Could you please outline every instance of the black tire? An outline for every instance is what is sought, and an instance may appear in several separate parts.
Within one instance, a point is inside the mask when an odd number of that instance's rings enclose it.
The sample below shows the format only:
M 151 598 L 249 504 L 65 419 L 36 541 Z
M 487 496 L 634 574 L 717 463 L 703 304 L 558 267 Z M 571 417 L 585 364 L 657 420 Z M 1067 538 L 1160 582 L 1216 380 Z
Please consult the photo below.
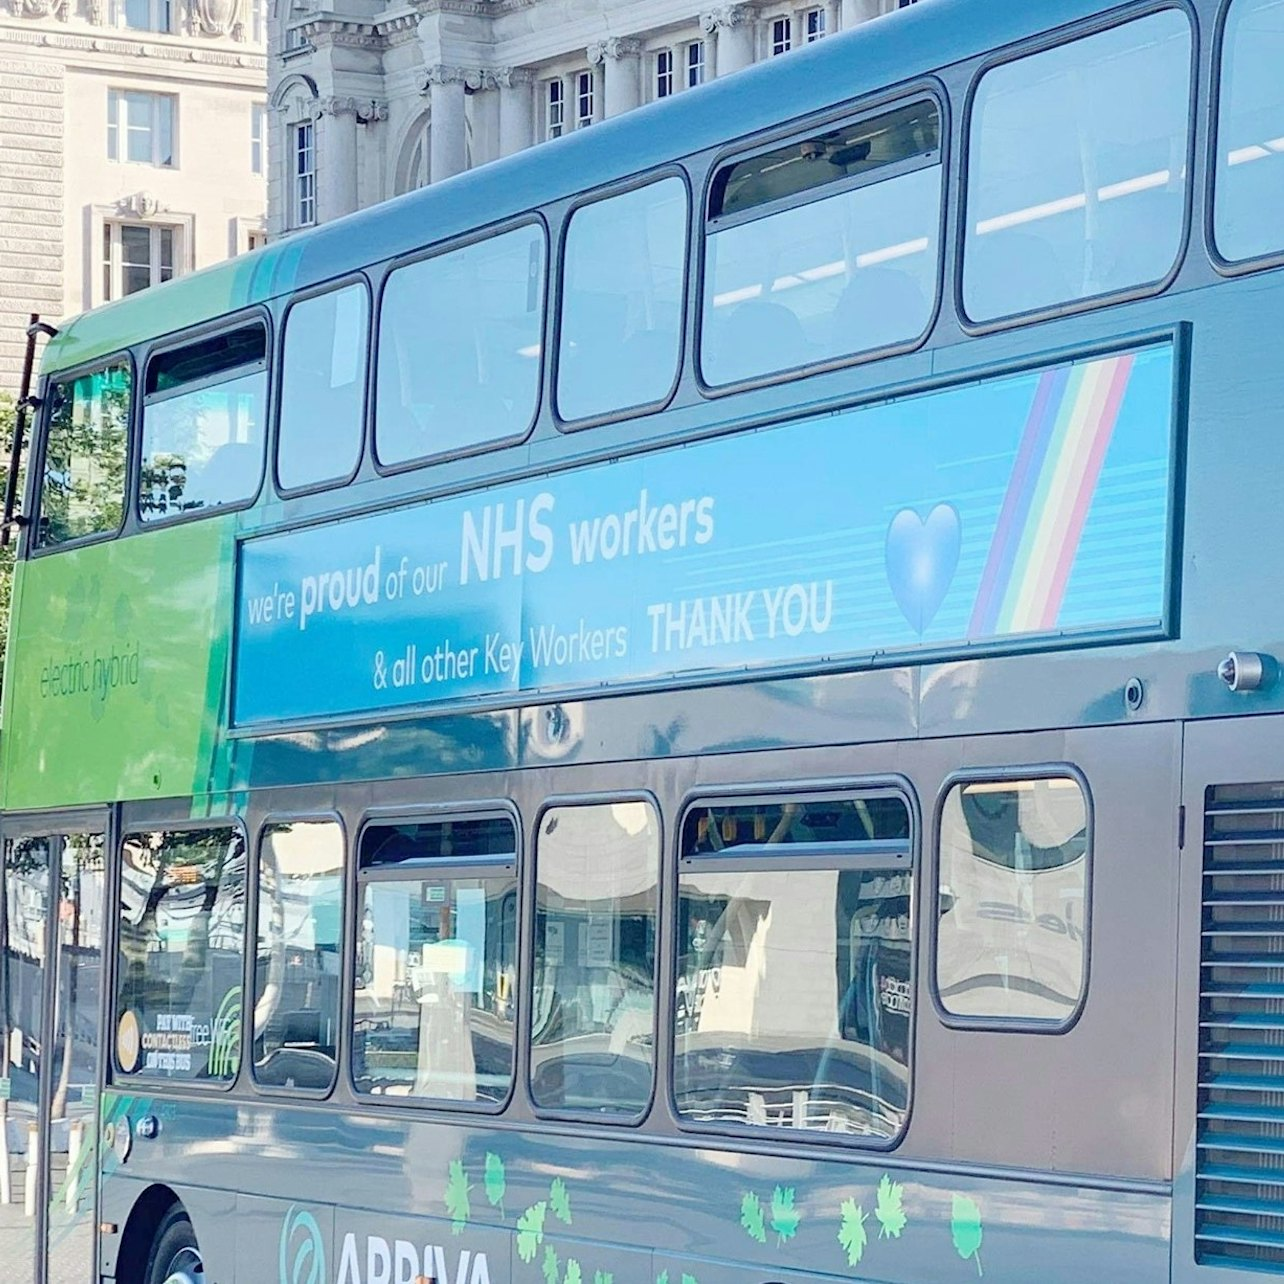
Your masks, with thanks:
M 154 1235 L 143 1278 L 143 1284 L 166 1284 L 176 1275 L 186 1283 L 201 1284 L 204 1279 L 203 1265 L 193 1227 L 183 1207 L 176 1202 L 168 1210 L 160 1222 Z

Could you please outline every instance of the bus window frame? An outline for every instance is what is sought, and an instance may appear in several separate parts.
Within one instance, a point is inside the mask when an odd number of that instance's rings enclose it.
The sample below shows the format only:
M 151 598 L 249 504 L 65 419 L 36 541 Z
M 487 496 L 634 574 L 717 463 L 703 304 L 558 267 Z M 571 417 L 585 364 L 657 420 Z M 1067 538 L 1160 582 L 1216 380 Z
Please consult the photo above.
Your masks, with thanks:
M 366 268 L 363 273 L 379 272 L 377 284 L 373 285 L 366 412 L 369 459 L 377 476 L 390 477 L 441 464 L 479 456 L 528 442 L 537 425 L 544 407 L 549 356 L 545 349 L 548 331 L 548 313 L 553 300 L 553 240 L 546 206 L 537 206 L 530 210 Z M 544 262 L 543 287 L 543 312 L 539 324 L 541 349 L 535 386 L 536 394 L 529 421 L 523 431 L 390 464 L 381 461 L 378 446 L 378 419 L 379 409 L 378 376 L 384 301 L 389 282 L 397 271 L 490 240 L 525 227 L 539 228 L 543 235 Z
M 525 960 L 522 947 L 526 837 L 519 808 L 509 799 L 494 798 L 471 801 L 372 807 L 362 811 L 349 843 L 345 887 L 348 902 L 344 910 L 344 979 L 341 991 L 341 1028 L 338 1052 L 341 1064 L 332 1093 L 340 1081 L 355 1106 L 379 1112 L 406 1110 L 418 1113 L 496 1117 L 508 1112 L 524 1069 L 522 1054 L 524 1012 L 526 1008 L 522 970 Z M 362 884 L 372 881 L 420 881 L 425 875 L 424 865 L 378 877 L 363 876 L 360 865 L 361 848 L 367 829 L 378 825 L 415 824 L 503 817 L 514 826 L 514 875 L 517 893 L 517 914 L 514 957 L 518 972 L 514 991 L 513 1059 L 507 1092 L 501 1101 L 489 1103 L 432 1097 L 396 1096 L 364 1092 L 357 1087 L 354 1070 L 356 963 Z M 486 864 L 485 858 L 473 862 L 473 869 Z M 469 868 L 463 864 L 450 867 L 456 871 Z
M 961 769 L 944 777 L 934 807 L 930 877 L 931 913 L 927 961 L 928 987 L 940 1024 L 954 1030 L 1059 1036 L 1067 1034 L 1076 1026 L 1086 1006 L 1091 984 L 1091 974 L 1096 825 L 1095 801 L 1085 773 L 1075 764 L 1065 760 L 1026 764 L 999 764 Z M 1084 802 L 1087 839 L 1084 882 L 1084 955 L 1079 998 L 1072 1012 L 1061 1022 L 1034 1019 L 960 1015 L 949 1010 L 940 996 L 938 983 L 939 903 L 941 880 L 941 836 L 946 802 L 956 787 L 970 783 L 994 784 L 1068 778 L 1077 784 Z
M 914 1112 L 919 1002 L 919 903 L 923 895 L 924 831 L 918 795 L 911 780 L 902 774 L 890 773 L 850 778 L 822 778 L 700 787 L 688 790 L 681 799 L 674 836 L 675 855 L 672 882 L 672 908 L 666 924 L 669 930 L 668 971 L 670 986 L 664 997 L 667 1021 L 668 1106 L 679 1133 L 695 1137 L 721 1137 L 753 1145 L 754 1152 L 784 1150 L 794 1146 L 830 1148 L 843 1147 L 877 1155 L 899 1149 L 909 1132 Z M 676 1088 L 677 1045 L 675 987 L 678 974 L 678 883 L 685 866 L 704 864 L 698 856 L 694 862 L 683 859 L 680 845 L 687 818 L 693 809 L 715 803 L 841 799 L 869 796 L 897 797 L 904 803 L 909 821 L 910 927 L 910 982 L 912 1001 L 907 1043 L 907 1091 L 904 1117 L 899 1131 L 890 1138 L 867 1138 L 857 1134 L 831 1133 L 817 1129 L 774 1128 L 760 1125 L 704 1123 L 687 1118 L 678 1107 Z M 806 868 L 840 868 L 833 857 L 828 861 L 818 857 Z M 744 867 L 729 859 L 728 868 Z
M 274 355 L 279 341 L 270 309 L 264 304 L 256 304 L 162 339 L 144 348 L 140 362 L 144 385 L 152 362 L 156 358 L 203 340 L 245 329 L 257 322 L 264 327 L 264 356 L 261 363 L 232 368 L 255 374 L 261 369 L 265 377 L 263 432 L 258 480 L 254 492 L 246 499 L 146 519 L 142 516 L 140 486 L 142 471 L 144 423 L 146 406 L 229 381 L 226 374 L 210 376 L 149 396 L 145 392 L 138 400 L 136 416 L 136 462 L 132 478 L 133 489 L 129 510 L 131 519 L 140 531 L 159 529 L 245 510 L 255 506 L 264 492 L 268 469 L 268 452 L 271 446 L 273 421 L 276 412 L 274 390 Z
M 693 328 L 691 316 L 691 275 L 700 221 L 692 175 L 680 161 L 674 161 L 574 198 L 561 209 L 556 248 L 556 298 L 549 316 L 548 403 L 554 425 L 559 432 L 571 433 L 663 412 L 671 405 L 682 384 L 687 365 L 688 341 Z M 572 221 L 576 213 L 595 204 L 658 184 L 672 177 L 680 178 L 684 185 L 686 200 L 685 238 L 677 358 L 674 376 L 664 397 L 580 418 L 564 418 L 558 404 L 562 328 L 565 297 L 566 255 Z
M 276 494 L 283 499 L 291 499 L 348 487 L 358 478 L 371 447 L 374 345 L 376 290 L 368 274 L 374 268 L 362 268 L 290 295 L 281 313 L 276 338 L 275 364 L 271 378 L 272 404 L 269 435 L 266 444 L 269 455 L 271 481 Z M 361 419 L 359 440 L 354 467 L 345 475 L 296 487 L 286 487 L 281 483 L 279 469 L 280 420 L 283 404 L 286 341 L 290 316 L 296 305 L 343 290 L 355 285 L 365 286 L 367 318 L 364 352 L 366 361 L 361 401 Z
M 664 941 L 669 910 L 666 871 L 667 840 L 665 812 L 656 794 L 648 789 L 614 790 L 550 794 L 541 801 L 530 830 L 528 945 L 521 960 L 526 964 L 526 976 L 522 983 L 524 1013 L 519 1010 L 519 1037 L 524 1053 L 521 1069 L 525 1103 L 536 1120 L 591 1124 L 612 1130 L 640 1130 L 654 1114 L 663 1078 L 670 1074 L 661 1040 L 668 1003 L 662 987 L 666 974 L 666 949 Z M 537 1104 L 532 1087 L 534 1001 L 535 997 L 539 872 L 539 836 L 547 813 L 556 809 L 640 803 L 650 808 L 657 825 L 655 957 L 653 976 L 651 1067 L 651 1091 L 641 1110 L 631 1114 L 604 1114 L 595 1110 L 551 1108 Z
M 351 974 L 346 965 L 349 885 L 348 868 L 352 861 L 352 848 L 348 831 L 340 811 L 323 809 L 312 811 L 267 811 L 260 820 L 254 852 L 252 881 L 247 878 L 247 898 L 250 902 L 247 924 L 246 956 L 248 980 L 244 993 L 250 996 L 251 1002 L 244 1004 L 246 1028 L 243 1038 L 244 1059 L 248 1066 L 248 1080 L 252 1094 L 269 1098 L 279 1097 L 324 1101 L 332 1098 L 339 1083 L 345 1050 L 345 1003 L 347 988 L 343 978 Z M 262 849 L 267 832 L 270 828 L 293 823 L 332 823 L 338 826 L 344 850 L 343 867 L 340 872 L 341 892 L 345 902 L 341 905 L 339 952 L 340 973 L 335 1048 L 336 1062 L 329 1086 L 323 1090 L 260 1084 L 254 1071 L 254 1015 L 258 1000 L 257 967 Z
M 192 819 L 162 817 L 119 827 L 116 837 L 115 857 L 107 902 L 111 925 L 107 941 L 111 951 L 109 1023 L 103 1030 L 110 1030 L 110 1054 L 104 1058 L 104 1077 L 107 1087 L 125 1091 L 132 1084 L 145 1084 L 168 1090 L 190 1090 L 214 1096 L 238 1093 L 247 1074 L 247 1032 L 252 1036 L 251 1015 L 244 1001 L 247 962 L 251 955 L 250 923 L 252 907 L 247 904 L 244 921 L 241 980 L 243 998 L 239 1020 L 239 1051 L 236 1075 L 225 1081 L 208 1081 L 151 1075 L 144 1069 L 128 1074 L 120 1068 L 115 1030 L 119 1020 L 117 1013 L 120 994 L 120 967 L 121 885 L 124 867 L 123 847 L 132 837 L 153 833 L 186 833 L 232 828 L 240 833 L 246 856 L 246 897 L 257 896 L 256 877 L 252 871 L 258 859 L 251 860 L 250 838 L 244 817 L 238 812 L 223 816 Z
M 945 277 L 951 200 L 953 115 L 949 90 L 937 74 L 928 74 L 760 134 L 747 144 L 739 142 L 719 148 L 708 162 L 697 218 L 695 260 L 691 283 L 693 370 L 700 395 L 710 400 L 912 353 L 928 344 L 941 319 L 947 293 Z M 739 215 L 708 217 L 715 178 L 729 164 L 750 159 L 791 141 L 800 142 L 822 130 L 877 117 L 891 109 L 930 99 L 937 108 L 939 123 L 938 165 L 941 171 L 941 194 L 937 223 L 938 245 L 934 275 L 935 295 L 924 331 L 911 339 L 858 353 L 835 357 L 718 385 L 708 383 L 701 362 L 708 239 L 714 231 L 767 217 L 763 211 L 781 212 L 930 166 L 899 163 L 878 179 L 866 175 L 848 178 L 763 205 Z
M 138 379 L 140 364 L 133 349 L 125 349 L 43 376 L 38 433 L 28 452 L 26 489 L 30 499 L 30 520 L 22 524 L 26 558 L 33 560 L 120 538 L 129 525 L 133 510 L 131 498 L 136 490 L 135 472 L 138 466 L 138 449 L 141 444 L 141 400 L 138 395 Z M 49 546 L 40 546 L 37 537 L 44 501 L 44 471 L 53 406 L 52 393 L 54 385 L 67 383 L 122 363 L 127 365 L 130 373 L 130 399 L 126 427 L 126 458 L 120 522 L 112 529 L 80 536 Z
M 1218 157 L 1219 153 L 1222 95 L 1225 84 L 1225 38 L 1231 12 L 1239 0 L 1220 0 L 1214 19 L 1209 87 L 1208 134 L 1205 151 L 1205 176 L 1203 208 L 1204 235 L 1210 261 L 1215 271 L 1223 277 L 1233 278 L 1278 267 L 1284 263 L 1284 237 L 1278 250 L 1240 260 L 1229 260 L 1221 253 L 1216 236 L 1216 198 L 1219 179 Z
M 1201 25 L 1192 0 L 1139 0 L 1000 49 L 974 62 L 969 72 L 962 114 L 954 244 L 953 303 L 960 330 L 970 338 L 1091 312 L 1165 294 L 1180 276 L 1191 255 L 1197 177 L 1197 140 L 1201 111 Z M 1186 174 L 1181 231 L 1172 265 L 1161 279 L 1120 290 L 1057 303 L 987 321 L 974 321 L 966 311 L 964 296 L 965 253 L 969 220 L 969 197 L 973 155 L 972 130 L 981 82 L 992 70 L 1146 18 L 1165 11 L 1178 11 L 1186 17 L 1191 36 L 1185 158 Z

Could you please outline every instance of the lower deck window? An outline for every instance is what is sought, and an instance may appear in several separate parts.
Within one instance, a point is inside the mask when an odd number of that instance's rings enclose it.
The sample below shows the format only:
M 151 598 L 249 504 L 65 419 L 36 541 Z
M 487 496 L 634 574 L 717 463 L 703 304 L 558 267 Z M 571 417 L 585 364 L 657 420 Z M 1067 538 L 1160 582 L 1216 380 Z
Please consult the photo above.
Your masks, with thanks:
M 950 789 L 942 814 L 940 837 L 936 977 L 938 999 L 947 1014 L 977 1023 L 1018 1022 L 1063 1027 L 1077 1012 L 1086 982 L 1088 864 L 1090 848 L 1087 807 L 1083 790 L 1073 777 L 962 782 Z
M 591 1112 L 597 1115 L 641 1116 L 651 1099 L 654 1070 L 654 1006 L 660 829 L 655 809 L 643 800 L 553 807 L 543 815 L 537 843 L 537 905 L 530 1089 L 536 1106 L 550 1110 Z
M 675 1099 L 680 1116 L 700 1124 L 816 1130 L 889 1140 L 901 1133 L 907 1113 L 913 984 L 911 922 L 912 871 L 910 814 L 903 797 L 883 793 L 866 796 L 702 803 L 688 812 L 683 824 L 679 886 L 678 961 L 675 1001 Z
M 220 827 L 129 834 L 122 846 L 116 1037 L 117 1071 L 122 1075 L 144 1074 L 177 1081 L 232 1082 L 239 1069 L 245 935 L 246 844 L 238 828 Z
M 517 938 L 517 837 L 514 823 L 507 816 L 370 826 L 361 837 L 359 864 L 360 891 L 353 1046 L 353 1080 L 358 1093 L 402 1098 L 423 1098 L 499 1106 L 508 1096 L 513 1064 Z

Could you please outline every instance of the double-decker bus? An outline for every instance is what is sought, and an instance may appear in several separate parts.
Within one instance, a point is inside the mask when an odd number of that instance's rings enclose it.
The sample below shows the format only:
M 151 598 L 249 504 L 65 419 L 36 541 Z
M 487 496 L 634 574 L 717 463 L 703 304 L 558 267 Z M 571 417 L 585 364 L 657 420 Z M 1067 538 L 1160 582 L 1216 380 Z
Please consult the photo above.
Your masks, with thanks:
M 1284 397 L 1284 4 L 1279 0 L 1047 0 L 1027 5 L 941 0 L 70 321 L 43 348 L 5 678 L 0 966 L 0 1274 L 24 1284 L 729 1284 L 736 1280 L 1227 1282 L 1284 1269 L 1284 605 L 1276 563 L 1284 482 L 1277 422 Z

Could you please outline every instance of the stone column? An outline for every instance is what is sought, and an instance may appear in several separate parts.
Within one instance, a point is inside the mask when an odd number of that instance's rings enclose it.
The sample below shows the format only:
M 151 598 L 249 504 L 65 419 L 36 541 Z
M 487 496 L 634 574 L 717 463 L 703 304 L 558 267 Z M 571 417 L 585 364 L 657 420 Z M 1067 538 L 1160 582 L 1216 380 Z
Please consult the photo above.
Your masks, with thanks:
M 333 97 L 321 100 L 314 142 L 316 158 L 316 207 L 317 223 L 326 222 L 355 211 L 358 207 L 357 144 L 358 121 L 356 104 L 352 98 Z
M 532 72 L 524 68 L 505 67 L 494 70 L 492 77 L 498 88 L 500 101 L 499 121 L 500 156 L 509 156 L 530 146 L 534 141 L 534 100 Z
M 882 0 L 841 0 L 841 26 L 846 30 L 858 25 L 862 22 L 880 15 L 883 9 Z
M 725 4 L 701 16 L 703 30 L 715 40 L 714 59 L 715 74 L 720 77 L 745 68 L 755 62 L 755 23 L 757 12 L 755 4 Z
M 423 90 L 430 96 L 431 110 L 430 158 L 429 182 L 437 182 L 462 172 L 466 167 L 465 104 L 465 86 L 467 71 L 458 67 L 434 66 L 427 70 Z
M 493 74 L 487 71 L 478 73 L 478 83 L 474 88 L 470 77 L 467 87 L 470 91 L 468 100 L 471 112 L 470 126 L 471 150 L 468 160 L 470 169 L 500 157 L 500 121 L 501 111 L 500 88 Z
M 619 115 L 639 106 L 641 101 L 641 66 L 642 44 L 640 40 L 629 37 L 612 37 L 589 46 L 585 53 L 591 66 L 602 65 L 604 73 L 603 114 L 607 118 Z
M 825 29 L 826 35 L 833 35 L 842 28 L 841 15 L 841 0 L 827 0 L 825 7 Z

